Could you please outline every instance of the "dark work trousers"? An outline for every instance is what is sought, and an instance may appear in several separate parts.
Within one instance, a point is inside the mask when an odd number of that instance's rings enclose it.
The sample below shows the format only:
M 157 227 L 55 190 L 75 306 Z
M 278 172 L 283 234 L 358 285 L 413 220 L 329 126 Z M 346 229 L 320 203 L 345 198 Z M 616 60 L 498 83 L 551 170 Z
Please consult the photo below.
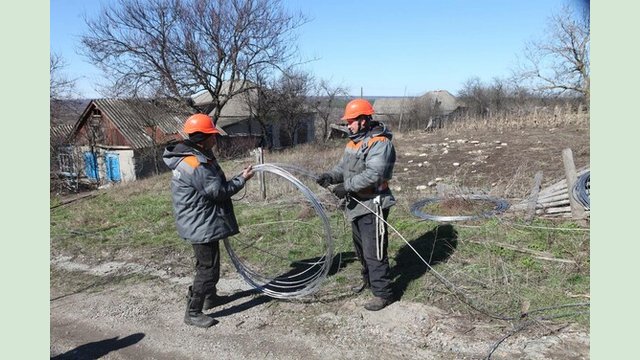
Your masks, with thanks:
M 192 244 L 196 259 L 196 273 L 193 281 L 192 290 L 193 294 L 197 296 L 205 296 L 210 294 L 212 295 L 216 293 L 216 286 L 219 280 L 220 272 L 220 262 L 219 241 L 211 241 L 213 242 L 202 244 Z
M 370 284 L 372 293 L 376 296 L 387 299 L 392 298 L 391 278 L 389 272 L 389 264 L 387 252 L 388 242 L 387 227 L 385 223 L 385 233 L 382 239 L 382 259 L 378 260 L 377 256 L 376 233 L 376 215 L 371 213 L 355 218 L 352 222 L 352 238 L 357 256 L 362 265 L 362 276 L 364 281 Z M 389 209 L 383 209 L 383 217 L 386 221 L 389 213 Z

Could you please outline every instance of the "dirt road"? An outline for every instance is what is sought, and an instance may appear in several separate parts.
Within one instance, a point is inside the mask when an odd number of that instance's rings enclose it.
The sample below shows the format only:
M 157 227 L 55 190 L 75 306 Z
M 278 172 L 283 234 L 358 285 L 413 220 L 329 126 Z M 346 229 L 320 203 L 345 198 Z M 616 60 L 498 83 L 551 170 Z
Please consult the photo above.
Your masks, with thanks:
M 51 260 L 50 343 L 51 358 L 59 359 L 252 359 L 485 359 L 495 343 L 513 330 L 510 324 L 479 319 L 473 320 L 454 314 L 448 314 L 437 308 L 401 300 L 378 312 L 368 312 L 361 307 L 371 295 L 351 295 L 347 292 L 330 301 L 301 302 L 276 300 L 254 292 L 233 272 L 224 274 L 218 289 L 230 294 L 229 302 L 209 311 L 219 322 L 208 330 L 191 327 L 183 323 L 185 289 L 190 280 L 190 276 L 174 276 L 165 270 L 146 267 L 134 263 L 118 262 L 88 265 L 72 261 L 68 258 L 60 257 Z M 589 359 L 589 335 L 583 331 L 572 326 L 557 328 L 551 327 L 533 337 L 525 331 L 509 336 L 493 353 L 491 359 Z

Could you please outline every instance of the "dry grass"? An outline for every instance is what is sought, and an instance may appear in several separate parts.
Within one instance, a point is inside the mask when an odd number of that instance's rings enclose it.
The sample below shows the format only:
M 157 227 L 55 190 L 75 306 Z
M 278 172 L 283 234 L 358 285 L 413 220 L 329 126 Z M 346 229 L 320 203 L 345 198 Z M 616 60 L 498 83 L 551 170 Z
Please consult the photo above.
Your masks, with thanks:
M 489 129 L 496 130 L 515 129 L 538 128 L 543 128 L 548 129 L 553 128 L 571 126 L 569 125 L 589 127 L 590 118 L 590 114 L 586 112 L 578 113 L 565 108 L 559 109 L 554 113 L 552 110 L 543 111 L 520 115 L 510 115 L 502 114 L 490 117 L 482 118 L 467 117 L 459 119 L 446 125 L 446 130 L 452 134 L 462 131 L 471 130 Z

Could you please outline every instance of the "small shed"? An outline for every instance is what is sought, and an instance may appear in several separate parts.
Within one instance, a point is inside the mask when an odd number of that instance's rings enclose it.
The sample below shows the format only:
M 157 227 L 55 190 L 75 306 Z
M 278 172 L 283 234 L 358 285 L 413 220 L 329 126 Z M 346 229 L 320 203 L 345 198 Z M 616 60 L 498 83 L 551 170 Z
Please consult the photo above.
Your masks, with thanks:
M 192 112 L 180 104 L 166 100 L 136 99 L 97 99 L 91 100 L 72 129 L 64 143 L 58 146 L 58 155 L 61 173 L 76 174 L 79 181 L 83 181 L 99 185 L 116 182 L 128 182 L 146 176 L 168 170 L 161 162 L 162 149 L 168 142 L 185 138 L 182 128 L 184 121 Z

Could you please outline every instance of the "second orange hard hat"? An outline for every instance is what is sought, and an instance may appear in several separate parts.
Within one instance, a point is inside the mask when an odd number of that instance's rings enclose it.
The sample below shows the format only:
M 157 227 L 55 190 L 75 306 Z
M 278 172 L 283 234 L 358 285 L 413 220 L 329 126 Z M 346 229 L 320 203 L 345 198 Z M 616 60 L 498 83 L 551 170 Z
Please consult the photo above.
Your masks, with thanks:
M 362 115 L 373 115 L 374 111 L 373 107 L 367 100 L 361 99 L 354 99 L 346 105 L 344 114 L 341 120 L 351 120 L 356 118 Z

